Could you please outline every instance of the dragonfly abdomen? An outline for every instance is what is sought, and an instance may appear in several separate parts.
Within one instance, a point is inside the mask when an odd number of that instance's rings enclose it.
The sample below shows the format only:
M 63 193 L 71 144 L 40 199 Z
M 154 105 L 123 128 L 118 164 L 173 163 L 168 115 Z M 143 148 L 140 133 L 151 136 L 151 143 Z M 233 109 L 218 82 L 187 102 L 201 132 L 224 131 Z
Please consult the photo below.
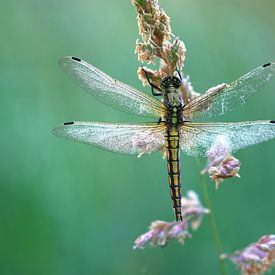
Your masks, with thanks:
M 174 209 L 177 221 L 182 221 L 181 206 L 181 195 L 180 172 L 180 168 L 179 145 L 179 134 L 176 126 L 172 126 L 167 129 L 167 132 L 165 136 L 165 142 L 167 159 L 168 175 L 170 190 L 172 202 L 172 205 Z

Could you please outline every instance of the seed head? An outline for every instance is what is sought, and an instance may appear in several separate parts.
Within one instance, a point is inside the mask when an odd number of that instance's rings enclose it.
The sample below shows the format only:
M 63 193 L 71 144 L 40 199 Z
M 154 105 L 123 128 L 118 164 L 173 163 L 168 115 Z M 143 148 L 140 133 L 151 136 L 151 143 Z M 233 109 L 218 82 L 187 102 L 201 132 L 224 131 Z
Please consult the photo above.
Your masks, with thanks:
M 231 155 L 231 142 L 227 137 L 223 135 L 219 135 L 216 139 L 211 147 L 207 152 L 208 160 L 207 166 L 200 172 L 203 174 L 208 172 L 209 177 L 214 180 L 216 184 L 216 188 L 218 188 L 220 184 L 224 179 L 234 177 L 240 177 L 238 173 L 240 168 L 240 161 Z
M 182 68 L 185 57 L 186 48 L 183 42 L 178 37 L 171 39 L 175 36 L 171 33 L 170 20 L 164 10 L 160 8 L 157 0 L 132 0 L 132 4 L 136 7 L 139 31 L 142 41 L 137 41 L 135 51 L 138 55 L 138 59 L 142 62 L 146 62 L 155 64 L 157 58 L 161 60 L 160 71 L 166 75 L 173 75 L 177 68 Z
M 148 231 L 136 239 L 135 242 L 134 249 L 140 248 L 139 249 L 143 248 L 146 244 L 150 244 L 153 246 L 163 246 L 167 245 L 171 241 L 177 241 L 182 244 L 184 243 L 185 239 L 193 237 L 188 231 L 189 225 L 194 231 L 198 228 L 202 220 L 203 215 L 208 214 L 209 210 L 202 207 L 197 194 L 193 191 L 189 191 L 186 198 L 182 197 L 182 207 L 183 221 L 179 222 L 154 221 L 151 224 Z
M 267 235 L 260 238 L 257 243 L 253 243 L 248 246 L 242 250 L 234 252 L 233 254 L 225 254 L 221 255 L 221 258 L 227 258 L 237 265 L 237 266 L 241 271 L 243 275 L 259 275 L 263 274 L 270 269 L 271 269 L 275 262 L 275 235 Z

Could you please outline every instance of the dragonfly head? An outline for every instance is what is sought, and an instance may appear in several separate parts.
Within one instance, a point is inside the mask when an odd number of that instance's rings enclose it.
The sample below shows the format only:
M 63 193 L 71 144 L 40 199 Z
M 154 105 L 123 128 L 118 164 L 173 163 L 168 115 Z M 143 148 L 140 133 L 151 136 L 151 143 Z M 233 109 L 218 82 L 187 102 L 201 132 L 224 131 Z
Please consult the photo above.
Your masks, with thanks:
M 176 88 L 176 89 L 180 87 L 182 82 L 181 81 L 178 77 L 174 76 L 167 76 L 163 78 L 161 82 L 161 86 L 166 90 L 170 88 Z

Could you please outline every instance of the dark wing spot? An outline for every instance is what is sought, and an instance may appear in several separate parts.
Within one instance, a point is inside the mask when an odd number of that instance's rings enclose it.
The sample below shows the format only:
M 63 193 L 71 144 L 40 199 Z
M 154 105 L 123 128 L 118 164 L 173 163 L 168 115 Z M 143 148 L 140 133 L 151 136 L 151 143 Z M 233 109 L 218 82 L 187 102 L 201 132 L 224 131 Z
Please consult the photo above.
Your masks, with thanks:
M 275 123 L 275 120 L 270 120 L 270 123 Z
M 271 63 L 267 63 L 263 65 L 263 67 L 267 67 L 271 65 Z
M 70 125 L 74 124 L 74 122 L 65 122 L 64 125 Z
M 72 59 L 78 62 L 82 62 L 80 61 L 82 60 L 76 57 L 72 57 Z

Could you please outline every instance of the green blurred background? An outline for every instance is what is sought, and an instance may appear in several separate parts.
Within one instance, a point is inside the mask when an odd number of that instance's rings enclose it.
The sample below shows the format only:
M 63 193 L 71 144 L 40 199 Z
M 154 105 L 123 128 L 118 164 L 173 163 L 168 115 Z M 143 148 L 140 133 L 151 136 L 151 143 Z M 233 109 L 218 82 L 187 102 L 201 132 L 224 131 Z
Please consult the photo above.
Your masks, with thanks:
M 106 152 L 99 149 L 57 138 L 50 131 L 58 123 L 73 120 L 115 122 L 129 122 L 145 120 L 115 110 L 98 102 L 75 85 L 58 67 L 57 60 L 66 55 L 78 56 L 100 68 L 114 77 L 150 93 L 149 88 L 142 88 L 135 74 L 139 64 L 134 54 L 135 42 L 138 37 L 135 9 L 129 1 L 107 1 L 84 0 L 76 1 L 8 0 L 0 3 L 0 39 L 1 135 L 0 233 L 0 274 L 9 275 L 56 274 L 60 275 L 91 274 L 196 274 L 219 274 L 215 251 L 208 219 L 204 219 L 202 226 L 184 246 L 172 244 L 165 248 L 150 248 L 140 251 L 132 251 L 133 240 L 145 231 L 150 222 L 157 219 L 174 220 L 170 204 L 165 162 L 158 153 L 139 159 L 132 157 Z M 162 0 L 160 4 L 171 18 L 173 32 L 184 40 L 187 50 L 185 73 L 190 75 L 194 88 L 201 92 L 216 84 L 233 80 L 257 66 L 275 59 L 275 2 L 271 0 L 218 1 Z M 274 204 L 275 184 L 274 163 L 275 145 L 274 141 L 243 150 L 236 155 L 242 162 L 241 179 L 227 180 L 217 192 L 212 182 L 207 179 L 214 211 L 220 232 L 224 252 L 231 252 L 257 240 L 261 235 L 275 233 Z M 275 82 L 273 81 L 244 107 L 219 119 L 223 121 L 234 121 L 264 119 L 275 119 Z M 184 190 L 193 189 L 200 194 L 198 169 L 194 159 L 182 155 L 183 182 Z M 230 274 L 238 274 L 232 264 L 226 263 Z M 150 203 L 153 195 L 154 204 Z

